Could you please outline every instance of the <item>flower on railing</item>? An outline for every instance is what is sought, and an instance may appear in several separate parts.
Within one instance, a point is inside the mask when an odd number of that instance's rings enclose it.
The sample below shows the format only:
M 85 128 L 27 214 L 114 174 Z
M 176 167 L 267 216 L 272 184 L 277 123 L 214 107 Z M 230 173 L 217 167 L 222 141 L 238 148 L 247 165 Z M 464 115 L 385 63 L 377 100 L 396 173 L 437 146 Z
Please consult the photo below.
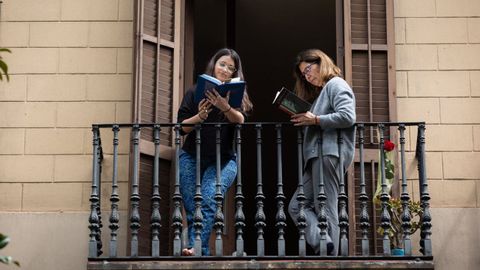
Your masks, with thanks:
M 394 178 L 394 165 L 393 161 L 395 144 L 389 140 L 385 140 L 383 148 L 384 155 L 384 165 L 385 169 L 384 171 L 386 187 L 387 189 L 387 193 L 390 193 L 391 188 L 393 184 Z M 378 198 L 382 192 L 382 185 L 381 164 L 379 161 L 378 169 L 377 188 L 373 199 L 377 203 Z M 379 160 L 382 158 L 379 152 Z
M 390 198 L 387 202 L 387 207 L 391 220 L 390 229 L 388 235 L 391 242 L 391 248 L 403 248 L 403 241 L 404 229 L 402 226 L 403 221 L 402 218 L 404 207 L 401 200 L 391 196 L 391 189 L 394 181 L 395 171 L 393 160 L 395 152 L 394 153 L 395 144 L 389 140 L 385 140 L 383 148 L 384 154 L 384 171 L 386 187 L 386 192 Z M 420 203 L 409 199 L 407 206 L 410 214 L 410 234 L 416 233 L 420 226 L 420 217 L 422 213 L 422 209 Z M 375 204 L 379 207 L 381 205 L 380 196 L 382 192 L 381 165 L 379 164 L 378 169 L 377 188 L 373 199 Z M 383 236 L 384 230 L 381 226 L 376 231 Z
M 383 147 L 384 152 L 385 162 L 385 178 L 392 182 L 393 184 L 394 172 L 394 167 L 393 160 L 392 162 L 394 152 L 393 151 L 395 144 L 389 140 L 386 140 L 384 144 L 384 149 Z

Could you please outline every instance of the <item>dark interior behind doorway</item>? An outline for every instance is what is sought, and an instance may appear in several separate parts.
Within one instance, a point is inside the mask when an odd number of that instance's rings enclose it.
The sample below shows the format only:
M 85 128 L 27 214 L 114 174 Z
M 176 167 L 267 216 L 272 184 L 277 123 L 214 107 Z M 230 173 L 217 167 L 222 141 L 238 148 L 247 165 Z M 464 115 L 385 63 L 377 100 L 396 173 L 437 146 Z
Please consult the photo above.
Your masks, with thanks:
M 293 90 L 293 64 L 295 56 L 299 51 L 309 48 L 320 48 L 335 60 L 336 46 L 335 0 L 322 1 L 314 0 L 281 1 L 271 0 L 203 0 L 194 2 L 194 77 L 203 72 L 208 60 L 216 50 L 222 47 L 233 47 L 241 56 L 249 93 L 254 104 L 254 111 L 248 120 L 252 122 L 269 121 L 285 122 L 289 120 L 288 116 L 270 105 L 277 90 L 284 86 Z M 242 155 L 244 193 L 246 197 L 244 207 L 248 225 L 244 233 L 247 254 L 256 254 L 256 237 L 254 223 L 254 217 L 256 185 L 256 157 L 255 132 L 252 128 L 244 133 Z M 272 129 L 265 129 L 262 134 L 263 138 L 262 156 L 264 192 L 267 197 L 265 204 L 267 219 L 267 226 L 265 237 L 267 255 L 276 253 L 275 203 L 276 177 L 276 158 L 272 158 L 276 151 L 274 138 L 275 134 Z M 296 135 L 294 129 L 284 131 L 283 167 L 284 191 L 287 198 L 286 204 L 295 190 L 297 182 L 296 169 Z M 298 232 L 289 217 L 286 234 L 287 244 L 287 254 L 297 254 L 297 242 Z

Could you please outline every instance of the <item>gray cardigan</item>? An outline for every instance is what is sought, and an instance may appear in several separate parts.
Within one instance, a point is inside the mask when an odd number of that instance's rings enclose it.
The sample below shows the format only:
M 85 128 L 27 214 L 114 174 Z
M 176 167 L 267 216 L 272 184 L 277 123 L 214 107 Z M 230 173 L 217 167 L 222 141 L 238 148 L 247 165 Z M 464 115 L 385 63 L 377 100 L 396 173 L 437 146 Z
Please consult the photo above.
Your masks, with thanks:
M 316 99 L 313 103 L 310 111 L 319 117 L 319 124 L 323 131 L 323 156 L 330 155 L 339 157 L 337 139 L 337 129 L 342 129 L 341 133 L 343 137 L 342 153 L 344 160 L 343 166 L 345 170 L 350 165 L 353 160 L 355 145 L 355 127 L 353 126 L 356 120 L 355 105 L 355 98 L 352 90 L 345 80 L 339 77 L 334 77 L 327 82 Z M 315 126 L 306 126 L 304 129 L 303 152 L 304 160 L 306 165 L 309 159 L 319 156 L 317 140 L 319 135 L 319 129 Z

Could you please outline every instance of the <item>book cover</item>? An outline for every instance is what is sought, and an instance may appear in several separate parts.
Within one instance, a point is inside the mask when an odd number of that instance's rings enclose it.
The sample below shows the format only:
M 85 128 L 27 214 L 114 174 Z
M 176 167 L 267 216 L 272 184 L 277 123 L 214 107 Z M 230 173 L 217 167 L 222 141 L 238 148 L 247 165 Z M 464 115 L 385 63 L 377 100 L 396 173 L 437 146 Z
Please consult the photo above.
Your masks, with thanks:
M 290 91 L 286 88 L 282 86 L 282 89 L 277 92 L 272 104 L 276 106 L 290 115 L 307 112 L 311 108 L 311 104 L 297 96 L 296 94 Z
M 206 74 L 198 75 L 196 90 L 195 88 L 195 97 L 194 99 L 196 103 L 199 103 L 202 99 L 206 98 L 205 93 L 208 90 L 215 89 L 222 97 L 226 97 L 228 92 L 230 92 L 229 103 L 233 108 L 237 108 L 241 107 L 244 92 L 246 83 L 238 78 L 235 78 L 229 81 L 224 83 L 214 77 Z

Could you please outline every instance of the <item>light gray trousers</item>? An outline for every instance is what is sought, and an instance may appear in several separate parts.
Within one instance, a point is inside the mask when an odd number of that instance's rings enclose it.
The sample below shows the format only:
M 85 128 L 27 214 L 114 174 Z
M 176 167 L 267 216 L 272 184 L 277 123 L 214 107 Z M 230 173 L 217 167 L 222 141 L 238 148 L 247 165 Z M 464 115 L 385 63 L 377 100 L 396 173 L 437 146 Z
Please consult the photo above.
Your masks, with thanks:
M 304 210 L 307 224 L 305 237 L 307 242 L 315 251 L 318 255 L 320 248 L 320 230 L 318 226 L 318 220 L 317 215 L 319 211 L 319 207 L 317 198 L 318 192 L 320 158 L 314 158 L 309 160 L 303 175 L 304 185 L 304 193 L 306 198 Z M 334 244 L 333 255 L 338 255 L 339 241 L 338 200 L 340 173 L 339 159 L 336 156 L 323 156 L 323 165 L 325 192 L 327 197 L 326 206 L 326 210 L 328 227 L 327 242 Z M 299 203 L 297 200 L 298 188 L 290 201 L 288 210 L 291 217 L 296 225 L 300 210 Z

